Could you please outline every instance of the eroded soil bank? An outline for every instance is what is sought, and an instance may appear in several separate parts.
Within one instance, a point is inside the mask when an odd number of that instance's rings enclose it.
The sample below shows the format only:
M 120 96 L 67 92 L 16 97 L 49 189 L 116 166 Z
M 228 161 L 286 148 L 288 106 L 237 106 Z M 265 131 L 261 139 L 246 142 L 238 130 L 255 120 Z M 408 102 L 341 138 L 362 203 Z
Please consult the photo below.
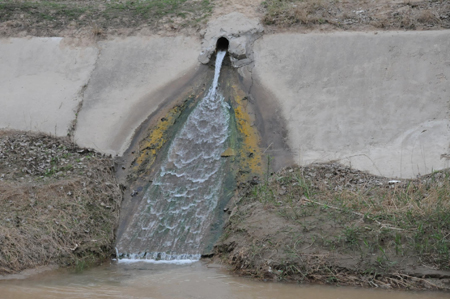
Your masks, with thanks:
M 122 195 L 116 182 L 111 158 L 87 149 L 79 148 L 67 138 L 55 138 L 48 135 L 11 131 L 2 131 L 0 137 L 0 275 L 14 273 L 26 269 L 45 265 L 74 266 L 80 270 L 89 265 L 93 265 L 109 258 L 112 254 Z
M 412 180 L 392 180 L 367 174 L 338 164 L 317 164 L 304 167 L 289 167 L 267 177 L 259 184 L 241 184 L 238 195 L 229 208 L 230 216 L 221 240 L 215 248 L 217 259 L 232 266 L 236 273 L 266 280 L 306 282 L 340 285 L 355 285 L 368 287 L 412 289 L 450 289 L 449 257 L 450 211 L 449 197 L 450 193 L 449 170 L 440 171 Z

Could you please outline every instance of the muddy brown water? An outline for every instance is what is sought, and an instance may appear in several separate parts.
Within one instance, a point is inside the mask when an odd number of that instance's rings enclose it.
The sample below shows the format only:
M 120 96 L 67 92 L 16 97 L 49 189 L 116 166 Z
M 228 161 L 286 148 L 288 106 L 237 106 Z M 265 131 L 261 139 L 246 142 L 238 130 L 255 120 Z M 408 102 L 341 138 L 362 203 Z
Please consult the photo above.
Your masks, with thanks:
M 8 280 L 0 281 L 0 298 L 5 299 L 44 298 L 48 299 L 59 298 L 73 299 L 78 298 L 155 298 L 159 299 L 180 298 L 244 298 L 263 298 L 338 299 L 435 299 L 450 298 L 450 293 L 424 292 L 410 292 L 354 288 L 350 287 L 337 287 L 317 286 L 264 282 L 229 275 L 225 270 L 215 266 L 209 266 L 200 262 L 182 266 L 170 265 L 159 265 L 142 263 L 126 264 L 112 264 L 86 270 L 80 273 L 73 273 L 61 270 L 51 271 L 20 280 Z

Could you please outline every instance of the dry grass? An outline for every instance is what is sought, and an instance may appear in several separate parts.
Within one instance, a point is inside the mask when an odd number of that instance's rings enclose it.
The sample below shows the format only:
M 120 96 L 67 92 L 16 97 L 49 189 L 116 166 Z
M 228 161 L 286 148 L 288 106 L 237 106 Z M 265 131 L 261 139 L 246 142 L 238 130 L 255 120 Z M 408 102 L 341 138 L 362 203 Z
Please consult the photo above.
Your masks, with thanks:
M 108 33 L 115 34 L 122 34 L 136 30 L 146 29 L 155 32 L 162 30 L 177 32 L 182 30 L 189 31 L 201 27 L 212 11 L 212 3 L 208 0 L 195 1 L 189 0 L 158 0 L 124 1 L 115 0 L 107 1 L 96 0 L 88 1 L 64 1 L 60 0 L 46 1 L 24 1 L 2 0 L 0 4 L 0 25 L 3 24 L 7 26 L 0 26 L 0 35 L 10 36 L 25 31 L 29 34 L 36 36 L 57 36 L 71 34 L 77 35 L 82 32 L 88 35 L 93 34 L 96 39 Z
M 405 180 L 399 183 L 395 183 L 379 186 L 361 186 L 356 190 L 343 190 L 339 192 L 328 190 L 327 186 L 320 185 L 315 196 L 322 202 L 337 203 L 342 207 L 349 207 L 364 214 L 368 213 L 374 216 L 397 215 L 403 215 L 407 213 L 417 216 L 425 216 L 440 210 L 450 210 L 450 188 L 449 173 L 444 171 L 434 173 L 424 178 L 415 180 Z
M 416 18 L 419 23 L 425 24 L 436 25 L 440 23 L 441 21 L 439 16 L 436 12 L 429 9 L 424 9 L 426 10 L 421 11 Z
M 238 272 L 263 278 L 368 286 L 376 287 L 421 289 L 425 288 L 446 289 L 450 288 L 441 281 L 433 282 L 432 277 L 440 277 L 444 274 L 432 274 L 434 270 L 450 271 L 450 173 L 447 169 L 413 180 L 394 181 L 387 178 L 374 176 L 336 164 L 319 164 L 307 167 L 287 169 L 275 174 L 262 184 L 242 190 L 241 197 L 235 204 L 223 239 L 217 248 L 218 254 L 228 263 L 232 264 Z M 445 277 L 450 277 L 450 272 Z
M 450 4 L 446 1 L 441 1 L 429 0 L 418 2 L 412 2 L 382 1 L 384 2 L 355 0 L 348 1 L 306 0 L 267 0 L 261 3 L 264 11 L 263 22 L 267 25 L 274 25 L 280 27 L 292 27 L 319 28 L 326 29 L 330 28 L 339 29 L 401 29 L 412 30 L 441 29 L 450 28 Z
M 67 140 L 53 138 L 45 135 L 32 135 L 16 132 L 0 135 L 0 172 L 3 176 L 0 180 L 0 261 L 0 273 L 14 273 L 24 269 L 47 264 L 58 264 L 63 266 L 74 265 L 81 269 L 87 265 L 109 257 L 113 251 L 114 231 L 117 225 L 121 193 L 115 181 L 114 174 L 110 167 L 111 159 L 89 151 L 77 148 Z M 35 143 L 39 145 L 31 149 Z

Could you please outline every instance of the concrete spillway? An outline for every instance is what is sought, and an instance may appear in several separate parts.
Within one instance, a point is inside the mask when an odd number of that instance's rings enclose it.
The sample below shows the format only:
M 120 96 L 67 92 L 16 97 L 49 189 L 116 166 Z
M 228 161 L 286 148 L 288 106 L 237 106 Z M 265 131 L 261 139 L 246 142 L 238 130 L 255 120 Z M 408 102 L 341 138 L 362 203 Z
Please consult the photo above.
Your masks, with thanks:
M 217 204 L 222 186 L 223 174 L 223 160 L 220 155 L 225 149 L 228 136 L 229 115 L 222 96 L 218 90 L 218 81 L 221 67 L 226 51 L 219 51 L 217 55 L 213 83 L 205 97 L 199 102 L 173 140 L 169 148 L 168 153 L 155 177 L 153 182 L 146 191 L 135 214 L 122 234 L 118 236 L 117 248 L 120 256 L 126 259 L 166 260 L 177 262 L 181 260 L 198 260 L 205 247 L 203 240 L 211 224 L 214 210 Z
M 307 34 L 282 34 L 266 35 L 254 42 L 254 67 L 244 66 L 238 69 L 244 82 L 249 82 L 248 94 L 253 94 L 263 119 L 265 132 L 271 132 L 272 116 L 286 123 L 287 133 L 283 136 L 294 154 L 294 161 L 302 165 L 333 160 L 379 175 L 408 178 L 450 166 L 449 125 L 450 31 L 431 31 L 426 32 L 358 32 Z M 74 40 L 57 38 L 4 39 L 0 43 L 0 128 L 40 131 L 64 137 L 76 122 L 72 135 L 78 144 L 112 155 L 122 155 L 129 145 L 134 132 L 147 117 L 165 103 L 171 91 L 186 83 L 199 68 L 197 58 L 201 48 L 200 41 L 193 37 L 135 37 L 102 41 L 95 44 Z M 277 154 L 269 148 L 266 153 Z M 230 48 L 236 43 L 230 40 Z

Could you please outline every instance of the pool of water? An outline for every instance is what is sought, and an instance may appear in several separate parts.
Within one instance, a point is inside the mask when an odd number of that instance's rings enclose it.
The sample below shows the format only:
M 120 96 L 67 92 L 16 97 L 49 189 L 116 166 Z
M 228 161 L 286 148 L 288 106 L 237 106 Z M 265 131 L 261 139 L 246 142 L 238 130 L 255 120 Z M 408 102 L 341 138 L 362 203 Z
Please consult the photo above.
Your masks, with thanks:
M 155 298 L 159 299 L 178 298 L 244 298 L 262 298 L 337 299 L 433 299 L 450 298 L 450 293 L 426 292 L 408 292 L 340 287 L 315 286 L 266 282 L 257 281 L 252 279 L 233 276 L 220 267 L 199 262 L 188 265 L 174 265 L 139 263 L 127 264 L 110 264 L 76 273 L 60 270 L 42 273 L 25 279 L 9 280 L 0 281 L 0 298 L 7 299 L 74 298 Z

